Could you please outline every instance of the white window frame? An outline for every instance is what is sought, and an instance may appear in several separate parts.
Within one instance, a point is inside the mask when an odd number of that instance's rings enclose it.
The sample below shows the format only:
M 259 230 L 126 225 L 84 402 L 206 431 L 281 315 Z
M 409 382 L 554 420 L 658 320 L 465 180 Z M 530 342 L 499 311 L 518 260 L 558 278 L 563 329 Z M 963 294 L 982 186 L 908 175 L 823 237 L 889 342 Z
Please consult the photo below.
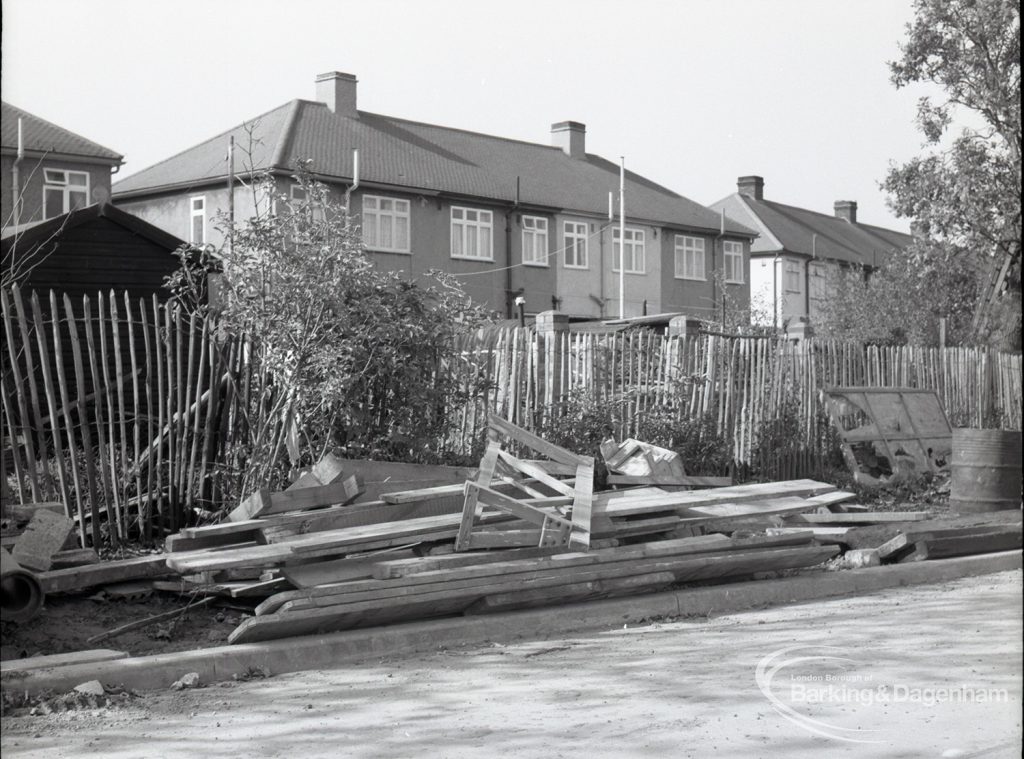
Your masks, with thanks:
M 527 266 L 548 267 L 549 252 L 548 237 L 548 219 L 543 217 L 523 215 L 521 220 L 522 224 L 522 263 Z
M 364 194 L 362 198 L 362 231 L 364 247 L 369 250 L 411 254 L 411 204 L 409 200 L 387 196 Z M 385 245 L 380 242 L 382 238 L 381 232 L 385 224 L 389 224 L 392 243 L 398 239 L 399 220 L 405 220 L 405 246 L 396 244 Z M 372 229 L 376 241 L 372 243 L 367 240 L 367 233 Z M 390 203 L 391 209 L 381 209 L 382 201 Z M 367 208 L 367 201 L 374 203 L 376 208 Z
M 589 269 L 589 253 L 588 249 L 589 227 L 587 222 L 563 221 L 563 268 L 584 270 Z M 570 263 L 570 251 L 573 252 L 573 263 Z
M 783 264 L 783 286 L 786 293 L 803 293 L 802 278 L 802 268 L 799 261 L 785 260 Z M 796 284 L 795 288 L 790 286 L 791 274 Z
M 745 280 L 744 274 L 743 257 L 743 247 L 742 243 L 734 241 L 724 241 L 723 246 L 723 257 L 724 279 L 727 284 L 743 284 Z
M 634 228 L 626 227 L 626 248 L 630 251 L 629 260 L 630 267 L 625 269 L 625 274 L 634 274 L 641 275 L 646 274 L 645 230 Z M 613 230 L 612 251 L 612 271 L 616 273 L 620 271 L 619 263 L 621 258 L 620 252 L 623 246 L 620 245 L 620 227 L 615 226 Z
M 695 281 L 706 281 L 706 242 L 705 238 L 687 235 L 676 234 L 674 240 L 674 278 Z
M 451 232 L 450 255 L 451 259 L 493 262 L 493 212 L 488 210 L 470 207 L 452 206 L 450 214 L 450 228 Z M 469 239 L 474 239 L 475 243 L 476 254 L 467 254 Z M 479 254 L 486 242 L 486 255 Z M 474 219 L 469 218 L 469 214 L 476 214 Z
M 189 199 L 190 212 L 189 219 L 189 242 L 194 245 L 205 245 L 207 240 L 206 207 L 206 195 L 192 196 Z M 196 240 L 195 232 L 196 228 L 195 221 L 197 217 L 202 219 L 202 240 Z M 197 209 L 197 200 L 200 206 Z
M 53 169 L 45 168 L 44 173 L 43 200 L 44 217 L 49 218 L 59 216 L 89 205 L 90 193 L 90 184 L 91 178 L 88 172 L 59 169 Z M 48 192 L 61 191 L 61 212 L 46 216 L 46 200 Z M 73 194 L 81 194 L 84 193 L 84 202 L 73 210 L 71 200 Z M 84 178 L 84 184 L 72 184 L 71 177 Z

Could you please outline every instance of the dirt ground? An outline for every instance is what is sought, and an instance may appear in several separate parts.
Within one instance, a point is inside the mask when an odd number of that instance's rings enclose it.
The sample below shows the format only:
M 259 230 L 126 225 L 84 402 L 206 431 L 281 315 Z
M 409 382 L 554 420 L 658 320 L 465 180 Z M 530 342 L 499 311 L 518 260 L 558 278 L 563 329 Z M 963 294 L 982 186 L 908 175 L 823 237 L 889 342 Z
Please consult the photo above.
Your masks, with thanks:
M 5 660 L 99 648 L 110 648 L 126 651 L 133 655 L 146 655 L 222 645 L 231 631 L 240 621 L 243 607 L 227 608 L 193 607 L 176 619 L 127 632 L 109 640 L 93 644 L 88 643 L 89 638 L 138 620 L 188 606 L 190 598 L 152 591 L 145 597 L 132 599 L 113 599 L 99 589 L 91 595 L 59 595 L 46 598 L 44 609 L 32 620 L 19 624 L 5 622 L 0 629 L 1 658 Z
M 941 584 L 704 619 L 663 623 L 557 640 L 464 648 L 350 667 L 143 695 L 121 706 L 3 719 L 2 756 L 45 759 L 76 758 L 303 757 L 489 756 L 538 757 L 814 757 L 1019 757 L 1021 752 L 1022 578 L 1018 571 Z M 835 683 L 838 696 L 820 701 L 795 699 L 797 687 L 822 694 L 826 679 Z M 896 693 L 902 688 L 906 697 L 872 702 L 854 693 Z M 782 657 L 789 665 L 773 676 L 769 665 Z

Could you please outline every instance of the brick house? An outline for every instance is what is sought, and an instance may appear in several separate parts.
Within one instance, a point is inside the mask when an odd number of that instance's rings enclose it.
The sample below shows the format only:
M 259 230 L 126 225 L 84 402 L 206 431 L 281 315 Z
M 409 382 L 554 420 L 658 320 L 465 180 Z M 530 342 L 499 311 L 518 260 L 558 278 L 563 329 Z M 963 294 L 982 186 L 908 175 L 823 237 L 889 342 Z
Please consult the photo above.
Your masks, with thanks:
M 813 322 L 829 297 L 838 272 L 845 268 L 858 267 L 867 276 L 885 264 L 891 256 L 905 249 L 913 239 L 911 235 L 861 222 L 857 217 L 857 202 L 845 200 L 835 202 L 833 216 L 765 199 L 763 177 L 750 175 L 737 180 L 737 192 L 711 205 L 713 209 L 759 232 L 759 237 L 751 244 L 749 277 L 753 307 L 763 323 L 774 324 L 781 326 L 802 320 Z
M 3 101 L 0 123 L 0 168 L 3 178 L 0 184 L 0 205 L 3 228 L 49 219 L 89 205 L 109 201 L 111 194 L 111 176 L 123 164 L 123 156 L 86 138 L 7 103 Z M 19 160 L 19 133 L 21 155 Z
M 116 183 L 113 200 L 121 207 L 191 242 L 218 245 L 223 241 L 215 219 L 229 208 L 227 146 L 233 137 L 236 177 L 250 167 L 273 172 L 277 194 L 295 197 L 292 177 L 297 160 L 309 161 L 314 177 L 327 185 L 338 200 L 351 196 L 351 210 L 360 220 L 366 247 L 378 265 L 414 277 L 432 268 L 459 275 L 471 296 L 496 311 L 511 314 L 516 296 L 524 297 L 528 314 L 555 308 L 579 319 L 619 314 L 619 229 L 608 218 L 609 192 L 619 193 L 619 165 L 586 151 L 586 126 L 569 120 L 552 125 L 549 146 L 405 120 L 358 110 L 356 77 L 333 71 L 316 78 L 316 100 L 294 100 Z M 628 316 L 670 310 L 705 315 L 713 311 L 717 280 L 726 279 L 737 303 L 749 302 L 749 284 L 744 276 L 755 232 L 712 211 L 635 173 L 626 173 L 625 310 Z M 232 189 L 236 220 L 247 219 L 263 201 L 237 183 Z M 714 277 L 713 271 L 728 259 L 733 278 Z

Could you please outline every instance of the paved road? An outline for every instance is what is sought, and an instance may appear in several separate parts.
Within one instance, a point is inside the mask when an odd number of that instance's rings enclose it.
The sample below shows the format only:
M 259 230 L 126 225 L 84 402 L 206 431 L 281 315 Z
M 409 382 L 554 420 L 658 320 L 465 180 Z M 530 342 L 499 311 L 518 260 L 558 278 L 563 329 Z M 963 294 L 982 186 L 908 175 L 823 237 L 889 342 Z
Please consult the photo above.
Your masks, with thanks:
M 1021 752 L 1022 584 L 1019 570 L 943 584 L 761 611 L 615 630 L 571 639 L 462 649 L 327 672 L 299 673 L 184 692 L 151 694 L 125 708 L 3 720 L 3 757 L 102 758 L 281 757 L 285 759 L 329 757 L 626 757 L 1019 757 Z

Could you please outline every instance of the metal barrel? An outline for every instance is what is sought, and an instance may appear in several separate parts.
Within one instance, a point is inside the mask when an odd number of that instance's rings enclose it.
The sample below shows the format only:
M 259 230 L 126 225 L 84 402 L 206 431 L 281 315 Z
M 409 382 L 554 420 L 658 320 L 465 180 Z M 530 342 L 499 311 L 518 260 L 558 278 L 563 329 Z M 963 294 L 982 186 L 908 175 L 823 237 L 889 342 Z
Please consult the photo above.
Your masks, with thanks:
M 30 619 L 39 611 L 44 599 L 44 595 L 37 577 L 31 572 L 21 567 L 5 548 L 0 548 L 0 617 L 5 621 L 24 622 Z
M 1022 471 L 1022 432 L 1018 431 L 954 428 L 952 439 L 950 502 L 951 509 L 960 513 L 1021 509 Z

